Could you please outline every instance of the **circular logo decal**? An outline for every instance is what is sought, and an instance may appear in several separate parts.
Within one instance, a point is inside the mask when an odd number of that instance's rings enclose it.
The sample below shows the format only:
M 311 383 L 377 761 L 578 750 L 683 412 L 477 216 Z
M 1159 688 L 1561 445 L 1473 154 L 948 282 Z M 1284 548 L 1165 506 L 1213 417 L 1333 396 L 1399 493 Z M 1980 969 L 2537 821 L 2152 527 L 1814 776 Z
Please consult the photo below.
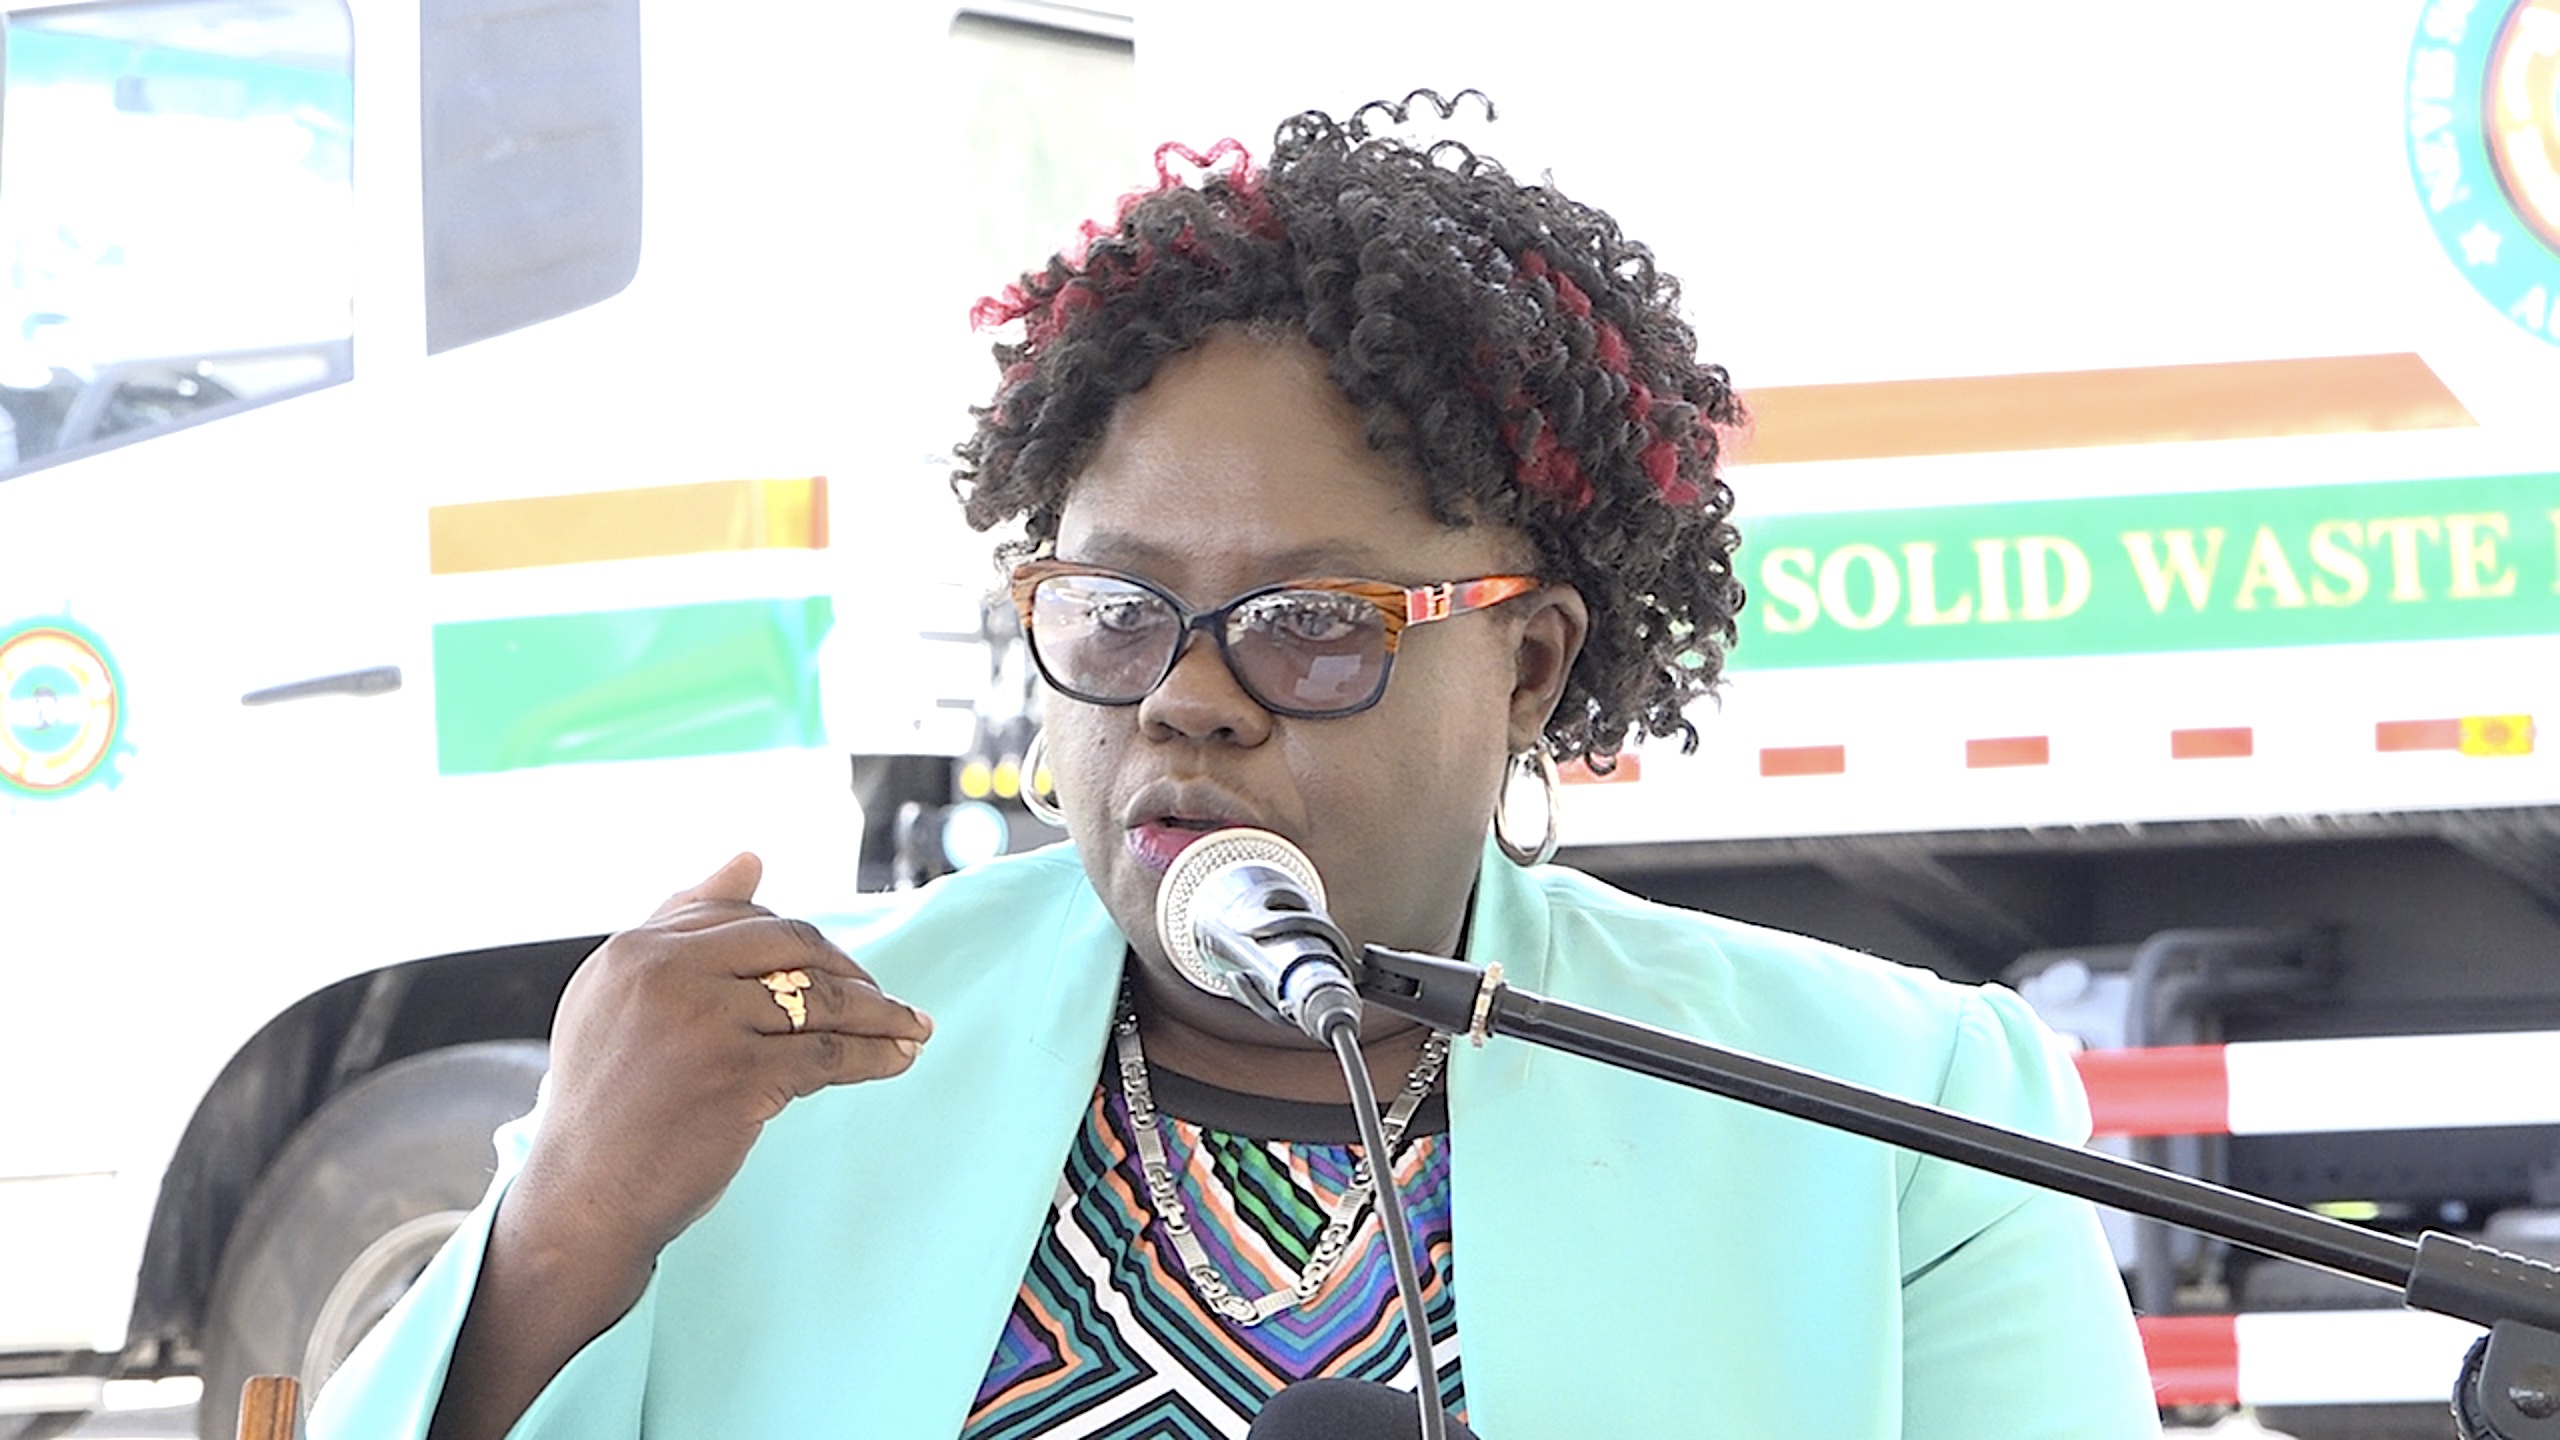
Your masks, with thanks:
M 2413 174 L 2432 227 L 2447 254 L 2476 290 L 2515 323 L 2543 340 L 2560 345 L 2560 0 L 2430 0 L 2423 11 L 2408 74 L 2407 125 Z
M 71 624 L 57 619 L 0 631 L 0 789 L 43 795 L 66 794 L 107 773 L 104 765 L 115 749 L 122 721 L 122 698 L 115 669 L 100 644 Z

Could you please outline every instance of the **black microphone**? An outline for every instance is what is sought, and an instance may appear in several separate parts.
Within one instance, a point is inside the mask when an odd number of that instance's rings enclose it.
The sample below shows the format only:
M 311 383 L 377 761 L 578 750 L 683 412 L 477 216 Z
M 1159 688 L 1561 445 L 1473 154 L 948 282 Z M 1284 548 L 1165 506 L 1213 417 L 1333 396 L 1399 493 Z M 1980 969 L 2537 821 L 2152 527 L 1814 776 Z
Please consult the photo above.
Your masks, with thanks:
M 1329 1029 L 1346 1020 L 1356 1029 L 1361 1009 L 1349 968 L 1350 942 L 1326 915 L 1323 886 L 1308 858 L 1287 840 L 1263 830 L 1238 827 L 1211 832 L 1182 851 L 1165 874 L 1156 899 L 1157 932 L 1167 954 L 1186 979 L 1205 991 L 1233 998 L 1261 1016 L 1329 1043 Z
M 1320 1378 L 1285 1387 L 1260 1411 L 1247 1430 L 1248 1440 L 1413 1440 L 1420 1435 L 1420 1423 L 1414 1395 L 1379 1383 L 1339 1378 Z M 1451 1419 L 1446 1432 L 1450 1440 L 1478 1440 L 1473 1431 L 1464 1424 Z

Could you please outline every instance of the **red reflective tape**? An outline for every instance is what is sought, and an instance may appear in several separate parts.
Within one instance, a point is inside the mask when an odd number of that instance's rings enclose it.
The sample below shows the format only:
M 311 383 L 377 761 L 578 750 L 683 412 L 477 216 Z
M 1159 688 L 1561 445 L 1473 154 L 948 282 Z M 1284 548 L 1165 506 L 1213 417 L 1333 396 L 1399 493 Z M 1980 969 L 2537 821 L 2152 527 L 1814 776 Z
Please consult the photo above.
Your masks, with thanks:
M 2044 735 L 1971 740 L 1966 741 L 1966 764 L 1968 768 L 1996 768 L 2026 766 L 2043 766 L 2050 763 L 2050 739 Z
M 2249 727 L 2222 727 L 2173 730 L 2169 741 L 2172 760 L 2250 757 L 2254 752 L 2253 728 Z
M 2216 1045 L 2082 1051 L 2074 1057 L 2090 1102 L 2095 1133 L 2136 1136 L 2228 1133 L 2229 1084 L 2224 1047 Z
M 2378 722 L 2375 728 L 2375 749 L 2380 752 L 2396 752 L 2458 750 L 2462 748 L 2463 728 L 2461 719 L 2445 719 L 2392 721 Z
M 2239 1355 L 2234 1317 L 2226 1315 L 2138 1316 L 2138 1325 L 2152 1380 L 2157 1405 L 2238 1404 Z
M 1816 746 L 1763 748 L 1760 752 L 1760 773 L 1765 777 L 1801 776 L 1845 773 L 1845 745 Z

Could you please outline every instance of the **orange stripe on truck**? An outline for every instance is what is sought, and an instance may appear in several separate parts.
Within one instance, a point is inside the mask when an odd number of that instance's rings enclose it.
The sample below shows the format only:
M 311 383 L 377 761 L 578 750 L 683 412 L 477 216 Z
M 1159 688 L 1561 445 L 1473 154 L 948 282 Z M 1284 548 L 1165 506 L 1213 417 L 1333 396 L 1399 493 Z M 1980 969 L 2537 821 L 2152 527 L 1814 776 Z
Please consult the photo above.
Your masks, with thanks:
M 429 511 L 431 573 L 441 575 L 713 552 L 764 549 L 825 549 L 829 542 L 826 480 L 811 478 L 730 480 L 436 506 Z
M 2211 727 L 2173 730 L 2170 735 L 2170 753 L 2173 760 L 2231 758 L 2247 758 L 2254 754 L 2253 727 Z
M 2387 753 L 2422 751 L 2457 751 L 2461 749 L 2462 724 L 2459 719 L 2385 721 L 2376 723 L 2375 731 L 2375 750 Z
M 1737 459 L 1755 464 L 2035 450 L 2339 433 L 2374 433 L 2472 427 L 2478 423 L 2420 356 L 2399 353 L 1764 388 L 1744 394 L 1754 423 Z
M 1819 745 L 1811 746 L 1762 748 L 1759 755 L 1760 773 L 1763 777 L 1826 775 L 1845 773 L 1846 764 L 1845 745 Z
M 1967 740 L 1966 745 L 1966 766 L 1973 769 L 2044 766 L 2050 764 L 2050 739 L 2044 736 L 2019 736 Z

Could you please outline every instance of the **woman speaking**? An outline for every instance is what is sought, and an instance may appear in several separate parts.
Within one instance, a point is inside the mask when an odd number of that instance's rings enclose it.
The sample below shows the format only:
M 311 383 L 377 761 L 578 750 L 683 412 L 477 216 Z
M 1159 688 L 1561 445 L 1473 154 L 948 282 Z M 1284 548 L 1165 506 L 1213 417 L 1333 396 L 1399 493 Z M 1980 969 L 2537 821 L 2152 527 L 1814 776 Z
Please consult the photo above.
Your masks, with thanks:
M 2092 1211 L 2081 1203 L 1583 1061 L 1507 1043 L 1470 1048 L 1372 1008 L 1361 1039 L 1396 1152 L 1376 1166 L 1414 1221 L 1439 1374 L 1417 1378 L 1334 1054 L 1181 976 L 1153 921 L 1164 872 L 1205 833 L 1254 826 L 1303 849 L 1350 941 L 1496 962 L 1523 988 L 2074 1143 L 2088 1128 L 2079 1087 L 2021 1001 L 1803 939 L 1638 900 L 1548 860 L 1554 824 L 1495 822 L 1552 795 L 1558 761 L 1604 766 L 1636 736 L 1695 738 L 1683 711 L 1714 689 L 1742 600 L 1719 447 L 1744 416 L 1722 369 L 1700 362 L 1673 283 L 1608 217 L 1456 145 L 1400 142 L 1401 105 L 1289 119 L 1259 164 L 1233 144 L 1160 155 L 1158 183 L 979 309 L 1002 371 L 957 474 L 974 525 L 1018 525 L 1009 585 L 1048 691 L 1043 747 L 1071 843 L 973 868 L 819 930 L 756 907 L 757 861 L 744 855 L 594 952 L 562 998 L 543 1103 L 504 1134 L 490 1198 L 321 1397 L 318 1437 L 1237 1436 L 1278 1390 L 1318 1376 L 1429 1384 L 1482 1436 L 2121 1437 L 2157 1429 L 2133 1322 Z

